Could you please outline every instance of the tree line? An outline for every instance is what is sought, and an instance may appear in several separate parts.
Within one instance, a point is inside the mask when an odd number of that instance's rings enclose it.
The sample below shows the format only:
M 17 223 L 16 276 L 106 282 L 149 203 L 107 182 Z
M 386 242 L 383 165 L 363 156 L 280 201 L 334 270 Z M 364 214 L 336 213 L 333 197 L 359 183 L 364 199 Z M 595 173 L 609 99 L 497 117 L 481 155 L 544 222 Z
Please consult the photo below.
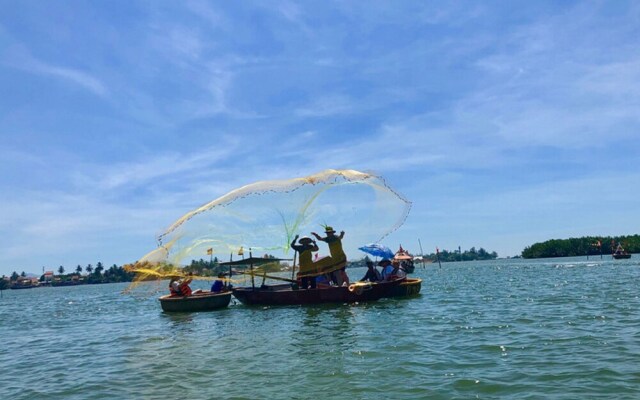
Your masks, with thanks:
M 467 261 L 482 260 L 490 260 L 495 259 L 499 256 L 495 251 L 489 252 L 483 248 L 476 249 L 475 247 L 471 247 L 470 249 L 462 251 L 461 249 L 451 251 L 444 249 L 436 253 L 432 253 L 424 256 L 425 260 L 429 260 L 437 263 L 438 259 L 442 262 Z
M 55 275 L 55 279 L 51 282 L 52 286 L 75 284 L 90 284 L 107 283 L 128 282 L 132 281 L 135 274 L 127 271 L 121 266 L 114 264 L 107 269 L 100 261 L 94 267 L 91 263 L 84 267 L 77 265 L 76 268 L 65 274 L 66 268 L 61 265 L 56 269 L 57 275 Z M 14 270 L 10 277 L 10 282 L 15 282 L 21 277 L 26 277 L 26 273 L 23 271 L 19 274 Z M 39 277 L 39 282 L 45 282 L 45 275 L 44 274 Z
M 527 246 L 522 252 L 522 258 L 535 258 L 566 257 L 606 254 L 612 254 L 619 242 L 625 250 L 630 253 L 635 253 L 640 252 L 640 235 L 631 235 L 629 236 L 587 236 L 578 238 L 560 239 L 553 239 Z

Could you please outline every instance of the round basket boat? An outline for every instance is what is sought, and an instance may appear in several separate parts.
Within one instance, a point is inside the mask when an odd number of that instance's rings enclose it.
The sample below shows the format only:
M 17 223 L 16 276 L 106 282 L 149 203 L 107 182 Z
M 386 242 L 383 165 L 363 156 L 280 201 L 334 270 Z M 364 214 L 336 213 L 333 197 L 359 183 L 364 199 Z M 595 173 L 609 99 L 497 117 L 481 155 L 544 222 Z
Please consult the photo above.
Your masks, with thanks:
M 163 311 L 168 312 L 183 312 L 206 311 L 211 311 L 227 307 L 230 303 L 232 292 L 230 291 L 216 293 L 208 292 L 197 293 L 187 297 L 166 295 L 159 298 Z

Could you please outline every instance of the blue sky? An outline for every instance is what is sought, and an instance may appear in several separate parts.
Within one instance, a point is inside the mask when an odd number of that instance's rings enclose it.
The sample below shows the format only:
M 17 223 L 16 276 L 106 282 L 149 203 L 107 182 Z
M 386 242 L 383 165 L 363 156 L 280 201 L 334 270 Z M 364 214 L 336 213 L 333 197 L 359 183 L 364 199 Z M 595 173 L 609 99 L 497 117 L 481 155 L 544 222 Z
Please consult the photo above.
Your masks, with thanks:
M 108 265 L 132 262 L 156 246 L 155 236 L 183 214 L 239 186 L 256 181 L 302 176 L 329 168 L 347 168 L 378 173 L 414 204 L 407 223 L 384 243 L 395 249 L 399 243 L 418 254 L 418 237 L 425 250 L 481 247 L 507 257 L 519 254 L 526 245 L 552 238 L 639 233 L 640 219 L 640 4 L 631 1 L 441 2 L 274 1 L 270 2 L 70 1 L 60 2 L 0 0 L 0 273 L 31 272 L 101 262 Z

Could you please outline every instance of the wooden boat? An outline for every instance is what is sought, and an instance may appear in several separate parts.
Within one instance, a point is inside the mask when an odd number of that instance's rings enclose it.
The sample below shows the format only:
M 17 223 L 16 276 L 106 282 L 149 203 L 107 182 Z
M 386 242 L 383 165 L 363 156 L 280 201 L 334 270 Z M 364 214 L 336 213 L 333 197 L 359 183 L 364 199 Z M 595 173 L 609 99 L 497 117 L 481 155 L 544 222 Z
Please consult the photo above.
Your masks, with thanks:
M 389 293 L 383 297 L 401 297 L 414 296 L 419 294 L 421 289 L 421 284 L 422 280 L 418 278 L 404 278 L 400 283 L 400 284 L 389 288 Z
M 24 289 L 30 289 L 38 287 L 38 285 L 24 285 L 16 284 L 9 287 L 13 290 Z
M 413 258 L 414 258 L 407 250 L 403 249 L 402 245 L 400 245 L 399 250 L 395 254 L 393 260 L 397 261 L 402 269 L 407 273 L 413 273 L 415 269 Z
M 611 256 L 615 259 L 627 259 L 631 258 L 631 254 L 628 253 L 621 245 L 619 243 L 617 247 Z
M 242 287 L 233 289 L 233 294 L 241 303 L 249 305 L 299 305 L 329 303 L 350 303 L 374 301 L 393 293 L 393 289 L 401 284 L 402 280 L 397 280 L 388 282 L 372 283 L 359 282 L 348 286 L 311 289 L 297 289 L 295 284 L 264 285 L 259 287 Z
M 232 292 L 230 291 L 225 291 L 217 293 L 213 293 L 208 291 L 204 291 L 187 296 L 176 296 L 166 295 L 159 298 L 163 311 L 168 312 L 182 312 L 205 311 L 215 310 L 227 307 L 230 303 Z
M 615 253 L 611 256 L 615 259 L 627 259 L 631 258 L 631 254 L 625 252 L 623 253 Z

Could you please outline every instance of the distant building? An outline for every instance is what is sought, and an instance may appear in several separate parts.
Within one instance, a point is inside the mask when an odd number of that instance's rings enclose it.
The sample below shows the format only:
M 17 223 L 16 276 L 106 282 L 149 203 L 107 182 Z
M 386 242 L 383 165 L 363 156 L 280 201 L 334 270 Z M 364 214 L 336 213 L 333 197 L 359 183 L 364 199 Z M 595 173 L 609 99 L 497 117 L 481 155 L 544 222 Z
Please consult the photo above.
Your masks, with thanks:
M 53 281 L 54 275 L 53 271 L 47 271 L 43 274 L 43 278 L 44 276 L 43 282 L 47 283 L 51 283 Z

